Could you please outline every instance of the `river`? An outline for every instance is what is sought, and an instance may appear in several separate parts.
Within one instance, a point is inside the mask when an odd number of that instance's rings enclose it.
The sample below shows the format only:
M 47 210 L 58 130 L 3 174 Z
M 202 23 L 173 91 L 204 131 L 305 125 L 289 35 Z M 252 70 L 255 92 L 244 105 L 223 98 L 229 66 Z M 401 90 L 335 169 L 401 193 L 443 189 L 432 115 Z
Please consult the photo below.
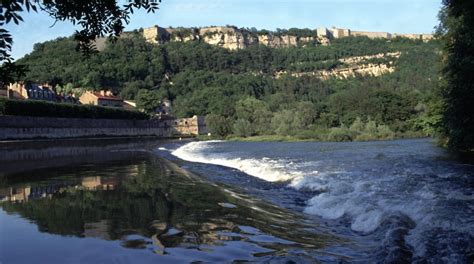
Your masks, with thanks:
M 114 140 L 29 143 L 20 146 L 12 144 L 0 147 L 0 262 L 5 263 L 72 263 L 191 262 L 196 261 L 213 262 L 254 261 L 310 263 L 317 262 L 372 262 L 401 263 L 405 262 L 472 263 L 474 252 L 474 167 L 451 160 L 445 152 L 428 139 L 338 143 L 302 142 L 238 142 L 216 141 L 195 142 L 147 140 L 126 142 Z

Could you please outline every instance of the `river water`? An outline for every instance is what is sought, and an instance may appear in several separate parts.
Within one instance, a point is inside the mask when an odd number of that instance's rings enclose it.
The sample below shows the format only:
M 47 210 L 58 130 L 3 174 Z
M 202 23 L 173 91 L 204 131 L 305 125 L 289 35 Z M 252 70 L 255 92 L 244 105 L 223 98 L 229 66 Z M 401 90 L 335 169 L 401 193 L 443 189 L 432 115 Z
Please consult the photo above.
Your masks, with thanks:
M 261 142 L 226 142 L 222 141 L 192 142 L 182 146 L 171 147 L 170 154 L 180 159 L 193 162 L 188 165 L 191 170 L 201 171 L 203 175 L 211 175 L 212 180 L 240 186 L 249 192 L 278 205 L 313 216 L 315 220 L 340 235 L 348 237 L 360 246 L 360 254 L 365 260 L 385 262 L 422 262 L 426 260 L 435 262 L 466 263 L 472 262 L 474 251 L 474 166 L 451 162 L 443 150 L 435 146 L 430 139 L 389 141 L 338 143 L 301 142 L 295 143 Z M 196 163 L 218 165 L 210 169 Z M 247 178 L 254 177 L 262 182 Z
M 198 142 L 143 140 L 104 140 L 27 142 L 0 145 L 0 263 L 143 263 L 236 262 L 247 261 L 281 263 L 347 262 L 370 263 L 376 262 L 395 263 L 472 263 L 474 251 L 474 167 L 452 161 L 442 149 L 438 148 L 428 139 L 379 142 L 333 143 L 302 142 L 294 143 L 255 143 L 216 141 Z

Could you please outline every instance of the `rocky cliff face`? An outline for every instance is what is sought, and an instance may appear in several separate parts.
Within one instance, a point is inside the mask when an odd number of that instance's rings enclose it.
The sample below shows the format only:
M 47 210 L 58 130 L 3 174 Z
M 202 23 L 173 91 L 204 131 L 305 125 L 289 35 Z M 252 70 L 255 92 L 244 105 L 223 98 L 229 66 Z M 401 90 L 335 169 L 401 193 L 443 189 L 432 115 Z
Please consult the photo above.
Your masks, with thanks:
M 362 56 L 357 56 L 339 59 L 342 64 L 340 67 L 330 70 L 323 70 L 311 72 L 292 72 L 282 71 L 274 73 L 276 78 L 280 78 L 285 75 L 289 75 L 294 77 L 311 76 L 315 76 L 321 79 L 337 78 L 342 79 L 353 77 L 357 75 L 366 76 L 374 76 L 374 77 L 390 73 L 395 70 L 393 63 L 395 61 L 400 57 L 401 53 L 399 52 L 391 52 L 391 53 Z M 370 59 L 379 59 L 384 58 L 389 60 L 385 63 L 370 63 Z
M 208 28 L 203 28 L 199 29 L 199 35 L 203 41 L 209 44 L 214 45 L 233 50 L 238 49 L 242 49 L 247 47 L 253 43 L 253 39 L 250 39 L 239 30 L 231 27 L 212 27 Z
M 264 34 L 259 34 L 233 27 L 206 27 L 197 29 L 177 28 L 179 29 L 163 28 L 154 25 L 154 27 L 143 29 L 143 36 L 148 42 L 156 44 L 164 43 L 170 41 L 191 41 L 200 40 L 209 44 L 219 46 L 230 50 L 243 49 L 253 45 L 259 44 L 274 48 L 280 48 L 298 46 L 302 46 L 310 44 L 318 44 L 326 45 L 330 43 L 328 38 L 319 36 L 303 37 L 299 37 L 291 35 L 273 35 L 272 33 Z
M 395 36 L 426 41 L 433 39 L 433 35 L 427 34 L 393 34 L 385 32 L 372 32 L 352 31 L 348 29 L 331 28 L 333 29 L 321 28 L 309 32 L 315 36 L 308 36 L 308 31 L 305 31 L 304 37 L 293 31 L 293 35 L 288 31 L 278 33 L 265 31 L 256 32 L 238 28 L 233 26 L 220 27 L 186 28 L 164 28 L 157 26 L 142 29 L 142 34 L 147 42 L 155 44 L 162 44 L 168 42 L 177 42 L 200 41 L 228 49 L 233 50 L 244 49 L 252 45 L 264 45 L 273 48 L 280 48 L 313 45 L 330 45 L 331 39 L 352 36 L 365 36 L 371 38 L 379 38 L 390 39 Z M 100 38 L 96 40 L 96 45 L 99 50 L 104 49 L 105 39 Z

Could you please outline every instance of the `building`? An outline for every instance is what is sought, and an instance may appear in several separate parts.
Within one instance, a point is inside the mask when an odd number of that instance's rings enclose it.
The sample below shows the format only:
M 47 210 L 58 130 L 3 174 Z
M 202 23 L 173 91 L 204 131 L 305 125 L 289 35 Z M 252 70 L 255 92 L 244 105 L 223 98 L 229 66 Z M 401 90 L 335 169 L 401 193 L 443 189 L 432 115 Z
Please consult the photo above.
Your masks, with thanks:
M 181 136 L 200 135 L 207 135 L 209 132 L 206 125 L 204 116 L 196 116 L 196 115 L 190 118 L 168 118 L 159 120 L 160 123 L 165 130 L 169 130 L 169 134 L 177 136 L 177 135 Z
M 14 202 L 28 202 L 31 192 L 31 188 L 29 187 L 19 187 L 15 188 L 9 187 L 8 188 L 4 188 L 0 189 L 0 202 L 7 202 L 5 201 Z
M 333 38 L 338 38 L 347 37 L 351 36 L 351 30 L 349 29 L 345 29 L 333 27 L 329 30 Z
M 392 34 L 387 32 L 375 32 L 357 31 L 352 31 L 351 34 L 353 36 L 364 36 L 372 39 L 381 38 L 386 39 L 390 39 L 392 38 Z
M 421 37 L 424 42 L 427 42 L 434 39 L 434 35 L 430 34 L 422 34 Z
M 420 40 L 421 38 L 421 34 L 395 34 L 393 35 L 394 39 L 396 37 L 406 38 L 416 40 Z
M 122 99 L 118 97 L 113 95 L 110 91 L 101 91 L 99 92 L 89 91 L 84 92 L 79 98 L 80 103 L 83 104 L 88 104 L 100 106 L 113 107 L 123 107 L 124 103 Z
M 57 96 L 58 99 L 57 102 L 64 103 L 78 104 L 79 102 L 78 98 L 74 97 L 74 95 L 65 95 L 62 93 Z
M 47 84 L 41 84 L 43 85 L 35 84 L 26 84 L 23 82 L 16 82 L 18 83 L 13 83 L 8 86 L 7 93 L 7 97 L 11 99 L 18 99 L 22 100 L 27 99 L 38 100 L 42 100 L 55 102 L 57 100 L 57 96 L 51 87 Z
M 324 38 L 329 38 L 329 32 L 327 28 L 323 27 L 318 27 L 316 31 L 317 37 Z
M 153 27 L 145 28 L 143 30 L 143 36 L 147 42 L 155 44 L 161 44 L 170 41 L 171 37 L 171 33 L 173 32 L 173 29 L 169 28 L 166 29 L 158 26 L 151 26 Z
M 123 108 L 127 110 L 136 110 L 136 102 L 131 100 L 123 100 Z
M 169 120 L 172 122 L 171 127 L 172 125 L 174 131 L 173 134 L 180 135 L 205 135 L 209 132 L 206 125 L 204 116 L 196 116 L 196 115 L 190 118 L 184 118 Z
M 115 178 L 106 178 L 98 176 L 93 176 L 95 177 L 84 177 L 82 180 L 81 184 L 84 189 L 89 190 L 113 190 L 119 183 L 119 181 Z

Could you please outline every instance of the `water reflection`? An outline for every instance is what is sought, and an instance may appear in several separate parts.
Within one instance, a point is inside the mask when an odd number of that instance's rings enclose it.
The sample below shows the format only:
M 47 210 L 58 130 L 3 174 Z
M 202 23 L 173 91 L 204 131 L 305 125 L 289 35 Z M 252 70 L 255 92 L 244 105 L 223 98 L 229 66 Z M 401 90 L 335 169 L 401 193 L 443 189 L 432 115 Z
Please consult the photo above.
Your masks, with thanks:
M 128 152 L 129 158 L 103 163 L 86 163 L 66 167 L 51 167 L 3 174 L 0 187 L 0 207 L 9 214 L 1 217 L 9 218 L 17 215 L 34 223 L 42 233 L 61 235 L 61 240 L 54 246 L 67 250 L 70 246 L 69 237 L 92 238 L 110 242 L 118 241 L 123 249 L 144 249 L 144 254 L 154 253 L 157 258 L 168 256 L 174 260 L 195 261 L 279 260 L 312 261 L 316 258 L 320 259 L 345 258 L 321 253 L 319 249 L 341 241 L 306 224 L 300 216 L 238 193 L 228 187 L 207 182 L 183 170 L 166 160 L 149 155 L 138 156 L 133 152 Z M 8 243 L 2 243 L 3 259 L 8 260 L 18 248 L 9 248 Z M 38 255 L 38 260 L 48 260 L 48 252 Z M 36 246 L 27 242 L 26 248 Z

